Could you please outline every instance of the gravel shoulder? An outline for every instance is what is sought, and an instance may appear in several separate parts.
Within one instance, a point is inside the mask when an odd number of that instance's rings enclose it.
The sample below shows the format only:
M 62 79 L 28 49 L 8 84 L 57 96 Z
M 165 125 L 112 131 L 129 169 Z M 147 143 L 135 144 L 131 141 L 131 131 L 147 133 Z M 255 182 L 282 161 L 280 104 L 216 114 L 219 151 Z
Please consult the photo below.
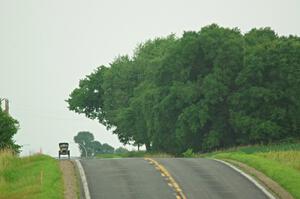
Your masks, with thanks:
M 61 171 L 63 176 L 64 182 L 64 198 L 67 199 L 78 199 L 79 197 L 78 190 L 78 186 L 77 182 L 75 166 L 73 162 L 69 160 L 60 160 L 59 163 Z

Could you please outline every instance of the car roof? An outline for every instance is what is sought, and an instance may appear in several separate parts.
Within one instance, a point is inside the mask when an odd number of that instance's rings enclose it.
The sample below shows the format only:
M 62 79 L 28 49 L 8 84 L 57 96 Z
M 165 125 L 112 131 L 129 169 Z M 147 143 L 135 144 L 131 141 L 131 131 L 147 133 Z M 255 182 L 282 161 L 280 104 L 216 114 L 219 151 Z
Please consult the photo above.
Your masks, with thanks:
M 58 144 L 60 145 L 64 145 L 64 144 L 68 145 L 68 143 L 64 142 Z

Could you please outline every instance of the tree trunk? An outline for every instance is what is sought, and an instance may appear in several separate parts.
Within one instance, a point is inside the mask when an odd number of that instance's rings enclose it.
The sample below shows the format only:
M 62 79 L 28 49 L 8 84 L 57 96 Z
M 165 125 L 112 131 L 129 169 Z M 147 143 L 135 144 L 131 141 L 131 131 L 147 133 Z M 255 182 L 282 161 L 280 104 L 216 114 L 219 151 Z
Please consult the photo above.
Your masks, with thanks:
M 145 144 L 147 153 L 148 152 L 151 151 L 151 147 L 150 142 L 146 142 Z

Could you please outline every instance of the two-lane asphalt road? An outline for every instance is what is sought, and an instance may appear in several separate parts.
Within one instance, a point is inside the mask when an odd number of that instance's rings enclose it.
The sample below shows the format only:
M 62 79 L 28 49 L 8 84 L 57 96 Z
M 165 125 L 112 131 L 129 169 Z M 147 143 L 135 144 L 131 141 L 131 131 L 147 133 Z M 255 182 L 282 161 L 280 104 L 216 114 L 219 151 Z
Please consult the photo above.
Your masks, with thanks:
M 172 190 L 164 180 L 156 169 L 142 158 L 137 159 L 133 158 L 134 159 L 94 159 L 81 161 L 86 174 L 87 181 L 89 186 L 90 194 L 92 199 L 159 199 L 157 198 L 166 199 L 173 199 L 175 198 Z
M 252 183 L 247 179 L 243 176 L 228 166 L 224 164 L 214 160 L 198 158 L 173 158 L 171 159 L 155 159 L 160 163 L 166 168 L 180 185 L 184 193 L 188 199 L 257 199 L 267 199 L 266 195 Z
M 100 159 L 82 160 L 81 162 L 85 171 L 90 193 L 92 199 L 163 199 L 176 198 L 176 194 L 162 175 L 155 167 L 145 160 L 141 158 L 134 158 L 130 159 Z M 231 168 L 224 164 L 213 160 L 197 158 L 198 159 L 188 158 L 159 158 L 155 160 L 168 170 L 183 191 L 183 192 L 188 199 L 267 199 L 268 197 L 252 183 L 247 179 Z

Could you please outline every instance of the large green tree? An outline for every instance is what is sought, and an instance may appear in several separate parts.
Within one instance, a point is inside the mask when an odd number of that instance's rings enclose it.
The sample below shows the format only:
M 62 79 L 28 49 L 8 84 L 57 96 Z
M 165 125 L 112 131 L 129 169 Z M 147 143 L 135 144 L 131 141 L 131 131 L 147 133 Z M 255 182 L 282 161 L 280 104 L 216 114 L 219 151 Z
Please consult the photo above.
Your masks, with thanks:
M 81 154 L 82 157 L 86 156 L 91 157 L 93 155 L 94 151 L 94 135 L 91 133 L 87 131 L 80 131 L 82 132 L 78 132 L 78 133 L 74 138 L 75 143 L 78 143 Z
M 0 149 L 9 148 L 17 152 L 21 151 L 20 150 L 20 146 L 16 144 L 14 140 L 13 141 L 13 137 L 17 132 L 19 128 L 19 124 L 18 121 L 13 118 L 7 113 L 3 111 L 2 110 L 0 106 Z
M 178 154 L 190 148 L 196 151 L 206 151 L 238 145 L 273 142 L 288 138 L 300 138 L 300 120 L 300 38 L 296 36 L 280 37 L 269 28 L 254 29 L 243 35 L 237 28 L 231 29 L 213 24 L 202 28 L 199 32 L 193 31 L 185 32 L 181 37 L 169 36 L 146 41 L 136 48 L 132 57 L 126 55 L 117 57 L 109 66 L 102 66 L 98 68 L 91 74 L 80 80 L 79 87 L 72 92 L 68 100 L 70 110 L 83 114 L 92 119 L 96 119 L 117 135 L 122 143 L 126 144 L 130 143 L 138 146 L 145 145 L 147 150 L 162 151 Z
M 300 74 L 300 45 L 299 38 L 291 37 L 279 37 L 269 28 L 263 29 L 254 29 L 245 35 L 245 56 L 243 68 L 236 79 L 238 89 L 231 98 L 232 108 L 231 114 L 232 116 L 232 125 L 239 134 L 239 140 L 241 144 L 256 143 L 262 142 L 266 143 L 282 139 L 299 137 L 299 106 L 300 102 L 299 98 L 300 86 L 299 82 Z

